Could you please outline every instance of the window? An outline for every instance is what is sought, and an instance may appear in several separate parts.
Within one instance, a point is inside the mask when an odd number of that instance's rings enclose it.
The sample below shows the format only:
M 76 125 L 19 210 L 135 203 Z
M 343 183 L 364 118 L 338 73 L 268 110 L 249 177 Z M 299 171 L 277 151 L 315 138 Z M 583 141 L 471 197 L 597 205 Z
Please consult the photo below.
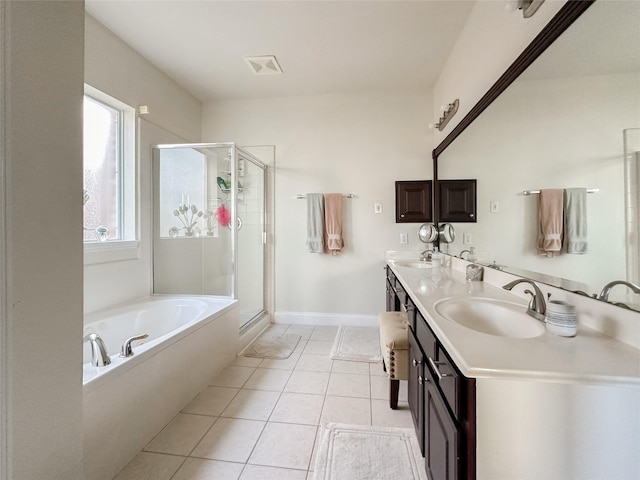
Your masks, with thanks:
M 86 247 L 101 250 L 113 248 L 122 248 L 124 242 L 136 241 L 135 149 L 134 145 L 135 131 L 135 109 L 89 86 L 85 86 L 83 119 L 84 125 L 84 153 L 83 157 L 84 171 L 84 233 L 83 237 Z

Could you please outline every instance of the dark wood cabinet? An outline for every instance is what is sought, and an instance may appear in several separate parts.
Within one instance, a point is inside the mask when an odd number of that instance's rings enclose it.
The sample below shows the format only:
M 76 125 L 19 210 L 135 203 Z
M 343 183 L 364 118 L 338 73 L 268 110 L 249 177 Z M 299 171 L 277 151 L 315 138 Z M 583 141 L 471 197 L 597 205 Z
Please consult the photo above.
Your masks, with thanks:
M 431 222 L 433 217 L 432 212 L 432 181 L 428 180 L 420 181 L 395 181 L 396 197 L 396 223 L 418 223 Z
M 468 179 L 466 180 L 438 180 L 438 205 L 439 211 L 438 222 L 477 222 L 476 201 L 477 196 L 476 189 L 476 179 Z
M 424 429 L 425 441 L 425 466 L 430 480 L 456 480 L 464 478 L 461 474 L 460 462 L 463 452 L 460 442 L 461 432 L 449 412 L 437 385 L 437 380 L 429 369 L 425 369 L 426 378 L 424 383 L 425 387 L 424 399 L 425 423 Z
M 476 475 L 475 458 L 476 433 L 475 426 L 475 380 L 466 377 L 460 372 L 443 345 L 439 340 L 420 311 L 416 309 L 412 298 L 402 287 L 391 269 L 387 266 L 387 285 L 394 285 L 392 292 L 394 299 L 392 303 L 400 308 L 400 304 L 408 306 L 411 313 L 409 317 L 410 325 L 408 336 L 408 402 L 421 452 L 425 458 L 425 468 L 431 480 L 475 480 Z M 390 293 L 387 289 L 387 301 L 389 305 Z M 398 295 L 403 296 L 401 302 Z
M 425 455 L 424 440 L 424 390 L 423 386 L 424 380 L 424 365 L 425 355 L 420 347 L 413 328 L 409 328 L 408 354 L 409 358 L 408 393 L 408 402 L 409 408 L 413 421 L 421 452 L 423 456 Z

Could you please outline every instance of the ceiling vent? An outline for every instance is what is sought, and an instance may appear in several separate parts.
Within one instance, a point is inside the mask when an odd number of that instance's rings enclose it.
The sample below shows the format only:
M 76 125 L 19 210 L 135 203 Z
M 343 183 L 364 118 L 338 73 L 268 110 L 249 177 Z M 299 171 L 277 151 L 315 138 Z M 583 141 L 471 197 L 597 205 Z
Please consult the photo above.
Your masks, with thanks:
M 266 56 L 243 57 L 247 64 L 252 72 L 256 75 L 263 75 L 282 74 L 283 72 L 280 66 L 277 61 L 275 56 L 270 55 Z

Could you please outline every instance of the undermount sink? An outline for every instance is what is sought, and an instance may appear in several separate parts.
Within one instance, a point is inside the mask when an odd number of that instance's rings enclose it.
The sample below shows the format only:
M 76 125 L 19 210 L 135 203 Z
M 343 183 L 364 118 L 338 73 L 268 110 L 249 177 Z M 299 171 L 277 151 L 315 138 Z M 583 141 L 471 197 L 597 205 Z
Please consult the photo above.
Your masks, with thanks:
M 446 318 L 472 330 L 491 335 L 513 338 L 532 338 L 544 334 L 545 328 L 543 323 L 526 314 L 526 306 L 506 301 L 480 297 L 462 297 L 442 300 L 434 304 L 435 311 Z
M 432 268 L 432 266 L 431 262 L 414 260 L 412 261 L 394 261 L 395 265 L 400 266 L 414 268 Z

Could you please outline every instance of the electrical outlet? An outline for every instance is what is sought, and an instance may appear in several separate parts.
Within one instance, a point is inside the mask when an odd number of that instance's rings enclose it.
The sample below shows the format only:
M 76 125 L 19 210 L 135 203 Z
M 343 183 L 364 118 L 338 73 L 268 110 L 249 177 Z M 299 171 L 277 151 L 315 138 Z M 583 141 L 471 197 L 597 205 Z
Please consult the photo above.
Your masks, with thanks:
M 380 202 L 378 202 L 374 204 L 374 212 L 375 214 L 379 214 L 383 213 L 383 204 Z
M 463 236 L 463 244 L 466 245 L 471 245 L 472 243 L 472 235 L 469 233 L 464 233 Z
M 408 244 L 408 234 L 406 233 L 400 233 L 400 244 Z
M 490 212 L 493 213 L 499 213 L 499 202 L 497 201 L 491 201 L 490 204 Z

